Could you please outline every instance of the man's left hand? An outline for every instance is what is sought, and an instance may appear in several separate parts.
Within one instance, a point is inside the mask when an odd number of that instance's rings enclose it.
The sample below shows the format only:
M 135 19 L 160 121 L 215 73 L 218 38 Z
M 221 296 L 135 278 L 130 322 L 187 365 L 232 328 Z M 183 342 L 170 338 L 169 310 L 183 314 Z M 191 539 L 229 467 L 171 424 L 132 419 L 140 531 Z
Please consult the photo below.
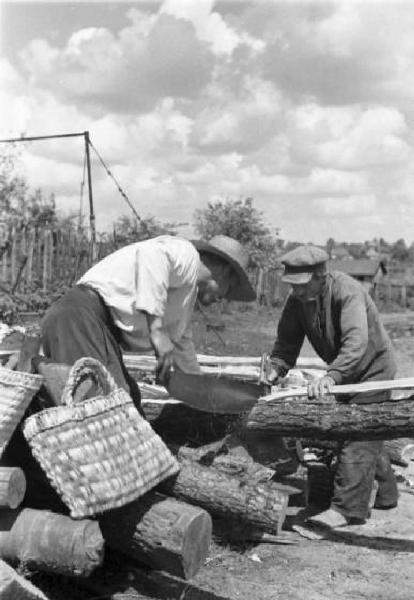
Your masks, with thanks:
M 328 395 L 332 393 L 332 389 L 335 384 L 335 382 L 332 377 L 326 375 L 322 377 L 309 383 L 308 388 L 308 397 L 312 399 L 323 400 Z

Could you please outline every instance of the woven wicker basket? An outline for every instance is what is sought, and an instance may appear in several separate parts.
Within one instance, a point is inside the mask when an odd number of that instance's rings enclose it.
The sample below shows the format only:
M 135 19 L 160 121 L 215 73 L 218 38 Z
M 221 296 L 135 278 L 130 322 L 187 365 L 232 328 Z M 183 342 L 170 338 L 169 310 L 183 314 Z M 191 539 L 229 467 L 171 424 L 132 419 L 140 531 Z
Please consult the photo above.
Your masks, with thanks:
M 97 360 L 90 358 L 81 358 L 72 368 L 62 395 L 62 406 L 49 408 L 26 419 L 23 432 L 32 449 L 34 455 L 69 509 L 72 518 L 81 518 L 121 506 L 138 498 L 165 478 L 177 473 L 179 469 L 178 463 L 160 438 L 138 412 L 128 394 L 117 386 L 105 367 Z M 91 374 L 103 390 L 102 394 L 75 404 L 73 396 L 77 385 L 84 376 Z
M 8 369 L 4 367 L 0 367 L 0 457 L 3 453 L 5 448 L 18 424 L 21 420 L 33 397 L 40 387 L 44 379 L 41 375 L 37 375 Z

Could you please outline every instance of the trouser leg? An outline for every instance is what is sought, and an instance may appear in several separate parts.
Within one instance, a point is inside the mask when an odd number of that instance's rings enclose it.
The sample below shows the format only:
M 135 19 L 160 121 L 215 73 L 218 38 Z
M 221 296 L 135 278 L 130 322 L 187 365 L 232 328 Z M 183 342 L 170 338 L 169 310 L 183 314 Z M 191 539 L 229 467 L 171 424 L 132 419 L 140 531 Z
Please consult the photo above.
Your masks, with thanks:
M 140 411 L 140 394 L 138 385 L 129 374 L 124 364 L 121 349 L 116 336 L 116 332 L 101 301 L 81 290 L 75 288 L 67 293 L 65 297 L 52 306 L 46 314 L 42 324 L 42 344 L 45 355 L 54 361 L 72 365 L 76 360 L 85 356 L 95 358 L 104 364 L 113 377 L 116 383 L 130 394 L 134 403 Z
M 375 501 L 374 508 L 392 508 L 396 506 L 398 502 L 398 491 L 396 479 L 392 469 L 389 457 L 383 450 L 379 455 L 376 463 L 375 478 L 378 483 L 378 489 Z
M 347 441 L 342 444 L 339 450 L 338 459 L 334 480 L 334 489 L 331 507 L 341 513 L 348 518 L 365 519 L 369 516 L 369 504 L 372 487 L 376 473 L 377 462 L 382 450 L 383 443 L 379 441 Z

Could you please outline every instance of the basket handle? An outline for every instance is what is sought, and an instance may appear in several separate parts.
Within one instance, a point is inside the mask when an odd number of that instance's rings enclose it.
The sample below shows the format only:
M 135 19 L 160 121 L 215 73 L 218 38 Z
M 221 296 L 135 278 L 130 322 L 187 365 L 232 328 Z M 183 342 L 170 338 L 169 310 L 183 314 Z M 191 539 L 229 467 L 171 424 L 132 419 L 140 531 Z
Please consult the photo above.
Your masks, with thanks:
M 90 375 L 96 384 L 100 386 L 104 395 L 107 395 L 118 388 L 112 376 L 103 364 L 98 360 L 91 357 L 84 357 L 77 360 L 71 368 L 64 388 L 62 393 L 61 400 L 64 405 L 71 406 L 74 404 L 74 393 L 81 380 Z

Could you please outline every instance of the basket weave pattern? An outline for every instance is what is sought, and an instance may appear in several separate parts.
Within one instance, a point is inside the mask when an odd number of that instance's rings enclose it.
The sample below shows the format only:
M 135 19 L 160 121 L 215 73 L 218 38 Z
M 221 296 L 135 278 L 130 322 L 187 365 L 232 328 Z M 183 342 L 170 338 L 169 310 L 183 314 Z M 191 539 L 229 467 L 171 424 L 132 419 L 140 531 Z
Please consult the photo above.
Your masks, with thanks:
M 0 457 L 3 453 L 5 448 L 18 424 L 21 420 L 33 397 L 39 389 L 43 381 L 43 376 L 10 370 L 4 367 L 0 367 Z
M 105 367 L 95 359 L 83 358 L 74 365 L 62 396 L 65 405 L 46 409 L 28 418 L 25 422 L 23 432 L 32 449 L 34 455 L 69 509 L 72 517 L 81 518 L 121 506 L 136 499 L 167 477 L 176 473 L 179 468 L 177 462 L 164 443 L 137 411 L 128 394 L 123 389 L 118 388 Z M 84 372 L 93 373 L 106 393 L 74 404 L 72 396 L 78 380 Z

